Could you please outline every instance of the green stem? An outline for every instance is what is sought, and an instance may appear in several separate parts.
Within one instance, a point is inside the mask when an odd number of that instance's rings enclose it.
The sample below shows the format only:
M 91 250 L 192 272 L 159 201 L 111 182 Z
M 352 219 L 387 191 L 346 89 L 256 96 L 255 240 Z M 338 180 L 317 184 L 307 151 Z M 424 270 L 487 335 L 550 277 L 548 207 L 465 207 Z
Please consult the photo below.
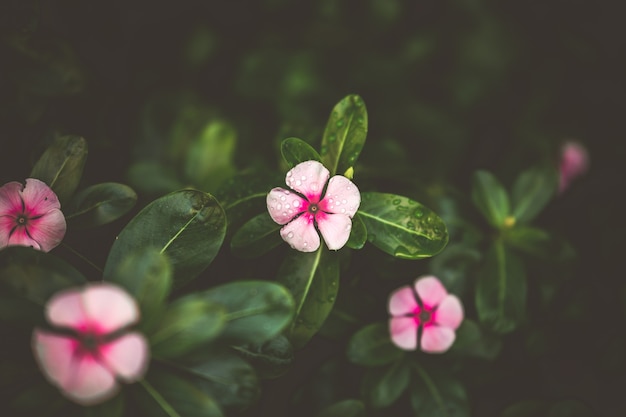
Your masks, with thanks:
M 71 252 L 89 265 L 95 269 L 101 274 L 103 273 L 103 269 L 98 266 L 90 260 L 77 251 L 67 244 L 63 242 L 61 242 L 62 246 L 69 250 Z
M 159 393 L 144 379 L 139 381 L 142 386 L 148 393 L 159 405 L 168 416 L 173 417 L 181 417 Z

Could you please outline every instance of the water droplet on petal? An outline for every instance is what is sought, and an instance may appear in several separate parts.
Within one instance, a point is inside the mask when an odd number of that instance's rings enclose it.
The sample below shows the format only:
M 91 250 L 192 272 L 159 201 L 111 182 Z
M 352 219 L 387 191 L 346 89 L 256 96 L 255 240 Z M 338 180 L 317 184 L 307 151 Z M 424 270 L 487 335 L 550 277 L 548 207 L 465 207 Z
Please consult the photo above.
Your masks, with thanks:
M 279 203 L 278 205 L 277 203 L 275 208 L 278 210 L 280 210 L 282 207 L 283 206 Z
M 301 180 L 304 181 L 306 181 L 306 176 L 302 175 L 304 176 L 301 176 Z
M 288 240 L 289 239 L 293 238 L 294 234 L 293 232 L 289 232 L 287 235 Z
M 345 213 L 346 211 L 346 209 L 345 208 L 341 208 L 341 213 Z
M 295 182 L 296 186 L 299 186 L 303 183 L 299 180 L 296 180 Z
M 285 204 L 285 208 L 288 209 L 290 209 L 291 206 L 289 204 Z
M 304 241 L 303 244 L 304 247 L 307 247 L 308 246 L 308 242 L 306 241 Z
M 347 204 L 347 200 L 345 199 L 343 199 L 342 202 L 342 204 Z
M 292 175 L 292 171 L 290 171 L 287 173 L 287 177 L 291 177 Z
M 293 206 L 297 208 L 298 207 L 300 206 L 300 201 L 296 200 L 293 201 Z
M 285 201 L 286 199 L 286 198 L 284 195 L 280 197 L 281 202 L 282 201 Z

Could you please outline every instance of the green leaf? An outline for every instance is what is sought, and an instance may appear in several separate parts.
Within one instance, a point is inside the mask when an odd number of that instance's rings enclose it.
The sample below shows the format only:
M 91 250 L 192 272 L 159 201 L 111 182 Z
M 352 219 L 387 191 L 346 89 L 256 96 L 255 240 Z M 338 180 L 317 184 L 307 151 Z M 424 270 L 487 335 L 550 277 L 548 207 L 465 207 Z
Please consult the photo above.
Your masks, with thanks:
M 184 188 L 184 184 L 178 179 L 175 172 L 169 167 L 161 163 L 153 161 L 141 161 L 132 164 L 129 169 L 127 176 L 131 185 L 137 189 L 141 193 L 154 196 L 160 196 Z
M 222 333 L 222 337 L 236 342 L 261 343 L 273 338 L 283 331 L 291 322 L 294 312 L 294 301 L 288 290 L 277 283 L 265 281 L 239 281 L 221 285 L 197 294 L 201 299 L 223 306 L 226 313 L 224 317 L 226 325 Z
M 361 194 L 362 200 L 358 213 L 365 224 L 367 231 L 367 238 L 369 242 L 390 255 L 403 259 L 418 259 L 432 256 L 440 252 L 446 245 L 448 241 L 448 235 L 445 223 L 431 210 L 419 203 L 406 197 L 392 194 L 373 192 L 366 192 Z
M 392 364 L 391 366 L 368 369 L 366 372 L 361 385 L 362 396 L 366 399 L 367 403 L 374 408 L 383 408 L 391 405 L 398 400 L 398 399 L 408 387 L 410 380 L 410 368 L 405 361 L 399 360 Z
M 300 163 L 310 160 L 320 161 L 321 158 L 317 151 L 306 142 L 298 138 L 293 137 L 282 140 L 281 144 L 281 153 L 284 159 L 291 168 Z
M 349 341 L 347 347 L 347 356 L 350 361 L 355 364 L 369 367 L 385 365 L 398 360 L 404 355 L 404 352 L 391 343 L 389 330 L 387 323 L 376 323 L 365 326 L 354 334 Z
M 520 251 L 538 258 L 553 261 L 565 261 L 575 257 L 574 249 L 571 244 L 561 237 L 555 235 L 541 229 L 523 225 L 518 225 L 513 228 L 505 231 L 503 234 L 506 244 Z
M 157 330 L 150 337 L 150 341 L 152 354 L 156 357 L 166 358 L 179 357 L 204 345 L 218 336 L 224 327 L 226 314 L 224 308 L 196 294 L 192 294 L 177 300 L 169 306 L 164 315 Z
M 32 383 L 17 392 L 13 392 L 9 398 L 2 398 L 4 404 L 5 410 L 11 410 L 11 416 L 42 416 L 40 417 L 65 415 L 60 411 L 68 404 L 68 400 L 63 397 L 56 388 L 46 381 Z M 3 394 L 8 391 L 4 390 Z
M 468 284 L 468 276 L 471 276 L 482 257 L 481 252 L 472 245 L 461 243 L 455 243 L 449 245 L 437 256 L 432 259 L 429 264 L 429 270 L 431 274 L 437 276 L 444 285 L 448 292 L 456 294 L 462 294 L 466 291 Z
M 125 409 L 125 401 L 124 392 L 122 391 L 121 393 L 106 401 L 101 403 L 84 408 L 84 417 L 123 417 Z
M 497 335 L 487 331 L 478 325 L 475 321 L 465 318 L 456 332 L 456 338 L 452 346 L 449 351 L 452 354 L 474 357 L 490 360 L 496 358 L 502 349 L 502 339 Z
M 476 171 L 473 178 L 472 193 L 472 199 L 475 205 L 481 212 L 489 224 L 498 229 L 504 226 L 505 220 L 510 213 L 509 195 L 501 184 L 490 172 L 484 171 Z
M 294 360 L 293 346 L 285 336 L 280 335 L 272 339 L 261 344 L 248 344 L 233 347 L 238 354 L 247 361 L 252 364 L 261 378 L 270 379 L 276 378 L 286 373 L 290 368 Z
M 527 223 L 533 220 L 541 211 L 555 194 L 558 186 L 558 176 L 556 170 L 539 168 L 534 167 L 521 173 L 514 184 L 511 197 L 512 209 L 512 215 L 517 223 Z
M 463 385 L 457 380 L 451 377 L 441 373 L 430 373 L 418 365 L 416 367 L 419 380 L 411 390 L 411 403 L 414 414 L 418 416 L 441 417 L 469 417 L 470 413 L 467 394 Z
M 321 147 L 321 161 L 324 166 L 329 169 L 331 176 L 338 174 L 343 175 L 349 168 L 353 167 L 365 143 L 368 127 L 367 111 L 363 99 L 357 95 L 348 95 L 336 104 L 329 118 L 323 135 Z
M 168 256 L 174 270 L 174 288 L 180 287 L 192 280 L 210 264 L 219 251 L 225 235 L 226 225 L 225 213 L 215 198 L 209 194 L 194 190 L 180 190 L 159 198 L 145 207 L 127 224 L 113 244 L 105 265 L 104 279 L 110 279 L 126 255 L 138 247 L 154 247 Z
M 88 152 L 87 147 L 87 143 L 83 137 L 71 135 L 57 137 L 54 141 L 44 152 L 35 164 L 31 172 L 30 177 L 39 179 L 47 184 L 56 194 L 62 204 L 69 200 L 79 184 L 82 175 Z
M 132 392 L 135 402 L 143 411 L 143 415 L 154 417 L 223 417 L 220 407 L 215 400 L 192 380 L 183 378 L 175 373 L 162 370 L 155 367 L 151 367 L 145 379 L 132 386 Z
M 527 288 L 526 278 L 522 262 L 503 245 L 502 241 L 496 241 L 487 253 L 484 265 L 479 274 L 475 296 L 476 307 L 480 321 L 491 330 L 498 333 L 507 333 L 513 331 L 524 320 Z
M 367 240 L 367 229 L 358 211 L 352 219 L 352 226 L 350 235 L 348 240 L 346 244 L 349 248 L 356 249 L 361 249 L 365 244 Z
M 137 200 L 137 196 L 133 189 L 123 184 L 109 182 L 90 186 L 76 194 L 72 199 L 66 212 L 66 219 L 71 226 L 84 228 L 97 226 L 109 223 L 119 218 L 128 212 L 135 204 Z
M 293 251 L 285 258 L 278 271 L 277 281 L 285 286 L 291 293 L 295 301 L 295 319 L 288 335 L 291 342 L 296 349 L 302 348 L 320 328 L 333 307 L 338 290 L 339 280 L 339 261 L 336 253 L 326 250 L 322 244 L 316 252 L 308 253 Z
M 273 221 L 266 211 L 254 217 L 245 223 L 233 236 L 231 240 L 231 249 L 235 255 L 245 258 L 251 258 L 258 257 L 268 252 L 279 245 L 283 242 L 279 232 L 283 226 Z
M 145 247 L 129 253 L 120 263 L 118 269 L 110 276 L 109 280 L 125 288 L 137 301 L 140 307 L 142 316 L 141 325 L 142 330 L 149 333 L 153 326 L 159 326 L 160 316 L 164 308 L 164 303 L 170 291 L 172 284 L 172 268 L 166 255 L 155 248 Z
M 361 417 L 365 416 L 365 405 L 361 401 L 353 399 L 347 399 L 335 403 L 325 408 L 316 415 L 316 417 Z

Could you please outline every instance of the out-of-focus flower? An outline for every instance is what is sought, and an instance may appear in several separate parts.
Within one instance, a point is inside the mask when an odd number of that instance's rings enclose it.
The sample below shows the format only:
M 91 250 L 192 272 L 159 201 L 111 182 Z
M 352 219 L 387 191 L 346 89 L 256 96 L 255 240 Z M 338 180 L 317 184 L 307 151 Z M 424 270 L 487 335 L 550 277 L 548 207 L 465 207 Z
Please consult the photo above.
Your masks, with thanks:
M 586 172 L 588 168 L 589 162 L 588 152 L 584 146 L 578 142 L 572 141 L 567 141 L 562 145 L 561 149 L 559 171 L 560 171 L 559 190 L 561 193 L 567 189 L 573 180 Z
M 282 238 L 294 249 L 304 252 L 312 252 L 318 249 L 320 245 L 319 231 L 329 249 L 338 250 L 345 245 L 350 235 L 352 224 L 352 218 L 358 210 L 360 203 L 360 192 L 354 183 L 344 176 L 336 175 L 329 179 L 330 173 L 322 164 L 316 161 L 306 161 L 297 165 L 286 174 L 286 183 L 293 191 L 280 188 L 273 188 L 267 195 L 267 208 L 272 219 L 278 224 L 285 225 L 280 232 Z
M 119 381 L 133 382 L 142 378 L 146 370 L 149 357 L 148 344 L 142 333 L 127 331 L 127 327 L 139 321 L 139 310 L 133 298 L 119 287 L 107 283 L 89 284 L 84 288 L 67 290 L 55 294 L 46 305 L 46 318 L 52 325 L 63 329 L 63 332 L 50 331 L 37 328 L 33 332 L 32 345 L 35 357 L 43 373 L 52 384 L 58 387 L 65 396 L 82 405 L 92 405 L 103 401 L 115 395 L 120 388 Z
M 456 331 L 464 317 L 463 307 L 459 299 L 455 296 L 449 294 L 438 279 L 433 276 L 424 276 L 416 279 L 413 286 L 404 286 L 394 291 L 390 296 L 388 306 L 389 312 L 392 316 L 389 321 L 390 336 L 393 343 L 400 348 L 406 350 L 416 350 L 418 343 L 422 351 L 430 353 L 442 353 L 449 349 L 456 337 Z
M 0 187 L 0 249 L 9 246 L 29 246 L 42 251 L 47 252 L 57 246 L 62 240 L 66 231 L 66 220 L 60 209 L 60 203 L 55 193 L 42 181 L 32 178 L 27 178 L 25 186 L 18 182 L 10 182 Z

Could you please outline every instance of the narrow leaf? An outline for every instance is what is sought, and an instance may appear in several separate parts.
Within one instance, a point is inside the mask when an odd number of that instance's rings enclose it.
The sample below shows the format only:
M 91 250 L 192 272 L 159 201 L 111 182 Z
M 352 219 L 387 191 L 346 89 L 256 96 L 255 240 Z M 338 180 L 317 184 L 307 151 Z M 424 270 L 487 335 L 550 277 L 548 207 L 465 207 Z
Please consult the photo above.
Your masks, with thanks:
M 400 360 L 389 366 L 368 369 L 361 384 L 361 389 L 362 395 L 373 408 L 385 408 L 395 403 L 407 388 L 410 380 L 410 368 L 404 361 Z
M 510 215 L 510 207 L 508 194 L 504 188 L 500 183 L 490 172 L 484 171 L 478 171 L 474 173 L 472 189 L 472 199 L 477 208 L 480 210 L 489 224 L 496 228 L 500 228 L 504 225 L 506 217 Z
M 533 220 L 541 211 L 555 194 L 558 186 L 558 179 L 557 172 L 551 169 L 535 168 L 531 168 L 521 173 L 514 184 L 512 192 L 512 214 L 516 222 L 521 223 L 527 223 Z

